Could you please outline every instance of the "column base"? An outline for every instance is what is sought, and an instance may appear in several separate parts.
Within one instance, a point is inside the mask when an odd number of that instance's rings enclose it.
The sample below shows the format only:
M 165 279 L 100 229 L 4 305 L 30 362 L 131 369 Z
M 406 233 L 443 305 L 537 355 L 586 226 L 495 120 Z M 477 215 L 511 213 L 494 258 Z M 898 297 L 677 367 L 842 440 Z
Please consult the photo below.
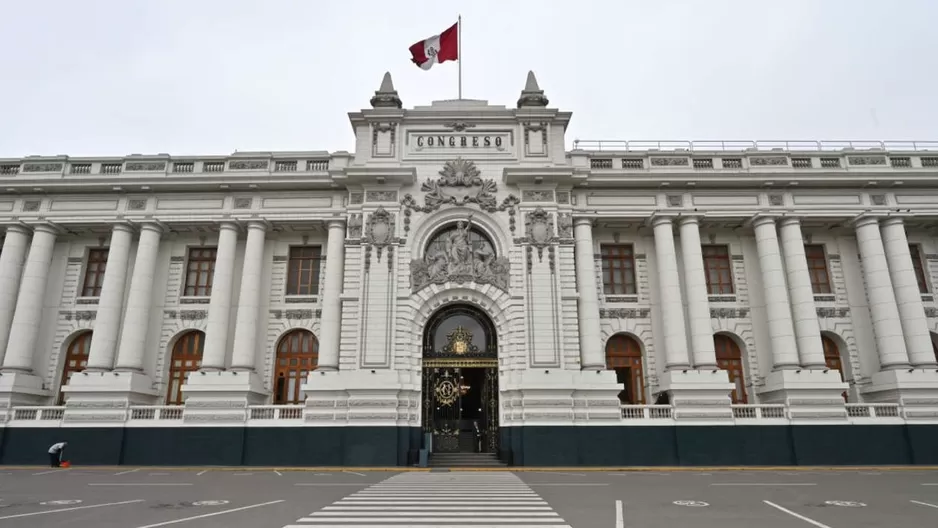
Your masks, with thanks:
M 247 417 L 248 406 L 265 404 L 270 393 L 264 388 L 263 381 L 254 371 L 214 371 L 208 372 L 200 371 L 191 373 L 182 388 L 185 399 L 184 410 L 184 422 L 215 424 L 229 422 L 243 424 Z
M 584 425 L 619 424 L 622 417 L 618 395 L 622 388 L 617 382 L 615 372 L 606 370 L 577 371 L 553 369 L 531 369 L 522 371 L 512 371 L 501 376 L 500 398 L 503 418 L 500 425 L 523 426 Z
M 0 415 L 11 413 L 10 408 L 14 406 L 21 406 L 42 405 L 46 404 L 53 393 L 43 387 L 43 379 L 32 374 L 17 372 L 2 372 L 0 376 Z
M 698 421 L 710 422 L 715 421 L 730 421 L 733 417 L 730 394 L 735 386 L 729 382 L 728 374 L 723 369 L 713 368 L 705 370 L 687 369 L 667 371 L 660 379 L 659 388 L 669 396 L 669 402 L 674 408 L 674 419 L 679 422 Z
M 408 373 L 389 370 L 359 370 L 321 371 L 317 370 L 310 373 L 302 389 L 306 396 L 304 414 L 304 424 L 316 426 L 419 426 L 420 408 L 420 384 L 411 380 Z
M 839 372 L 825 369 L 796 369 L 772 371 L 765 379 L 765 385 L 759 392 L 760 402 L 767 404 L 784 404 L 789 406 L 789 416 L 792 421 L 824 421 L 843 422 L 848 418 L 843 395 L 849 388 L 848 384 L 841 381 Z
M 938 373 L 935 369 L 907 368 L 877 372 L 871 378 L 872 383 L 860 391 L 867 403 L 897 403 L 903 406 L 906 419 L 912 421 L 919 419 L 934 420 L 938 415 Z
M 66 386 L 62 388 L 66 398 L 65 421 L 72 422 L 124 422 L 130 405 L 154 405 L 158 397 L 150 377 L 138 372 L 84 372 L 73 374 Z

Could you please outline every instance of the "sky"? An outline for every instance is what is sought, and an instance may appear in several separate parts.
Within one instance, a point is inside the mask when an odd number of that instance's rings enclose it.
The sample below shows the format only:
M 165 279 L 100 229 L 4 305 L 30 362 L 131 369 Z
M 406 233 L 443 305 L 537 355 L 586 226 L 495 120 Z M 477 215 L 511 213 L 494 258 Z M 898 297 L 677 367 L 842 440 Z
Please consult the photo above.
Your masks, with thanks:
M 566 139 L 671 140 L 938 140 L 938 0 L 549 0 L 395 1 L 359 0 L 0 0 L 0 157 L 62 154 L 88 156 L 166 153 L 177 155 L 229 154 L 235 151 L 353 150 L 354 140 L 347 113 L 367 107 L 385 71 L 389 71 L 406 108 L 457 97 L 457 65 L 444 62 L 425 72 L 410 62 L 409 45 L 448 28 L 462 14 L 463 97 L 514 107 L 528 71 L 533 70 L 552 107 L 574 113 Z

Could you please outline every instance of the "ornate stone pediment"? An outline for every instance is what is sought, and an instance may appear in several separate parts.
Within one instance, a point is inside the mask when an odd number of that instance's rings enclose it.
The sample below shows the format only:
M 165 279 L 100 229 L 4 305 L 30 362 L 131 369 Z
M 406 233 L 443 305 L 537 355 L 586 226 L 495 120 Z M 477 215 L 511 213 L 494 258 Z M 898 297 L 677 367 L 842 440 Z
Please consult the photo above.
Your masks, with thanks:
M 512 207 L 520 201 L 512 195 L 508 196 L 499 206 L 496 195 L 498 186 L 493 179 L 482 180 L 480 171 L 472 161 L 459 158 L 446 163 L 439 173 L 441 178 L 426 180 L 421 187 L 421 191 L 426 193 L 423 206 L 418 205 L 412 196 L 408 194 L 403 198 L 402 203 L 405 207 L 422 212 L 432 212 L 444 205 L 464 206 L 470 204 L 476 204 L 482 209 L 490 212 L 503 211 Z
M 443 247 L 432 253 L 426 254 L 423 259 L 414 259 L 411 263 L 411 281 L 413 292 L 417 292 L 431 284 L 443 284 L 449 282 L 460 284 L 471 282 L 493 285 L 507 292 L 509 275 L 509 260 L 504 257 L 497 257 L 489 247 L 474 248 L 469 240 L 471 214 L 467 221 L 460 221 L 455 229 L 443 235 L 445 237 Z

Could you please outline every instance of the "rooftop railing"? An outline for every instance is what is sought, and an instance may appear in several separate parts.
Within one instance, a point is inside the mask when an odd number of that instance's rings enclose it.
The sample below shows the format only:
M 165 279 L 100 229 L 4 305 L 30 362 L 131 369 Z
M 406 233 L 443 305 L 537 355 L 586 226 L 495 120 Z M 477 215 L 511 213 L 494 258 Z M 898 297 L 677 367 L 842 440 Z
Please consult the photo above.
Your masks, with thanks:
M 583 140 L 578 139 L 573 142 L 573 150 L 620 152 L 647 152 L 651 151 L 672 152 L 744 152 L 748 151 L 781 152 L 789 151 L 798 152 L 878 151 L 891 152 L 909 152 L 938 151 L 938 141 L 858 141 L 768 140 L 728 140 L 724 141 L 716 140 Z

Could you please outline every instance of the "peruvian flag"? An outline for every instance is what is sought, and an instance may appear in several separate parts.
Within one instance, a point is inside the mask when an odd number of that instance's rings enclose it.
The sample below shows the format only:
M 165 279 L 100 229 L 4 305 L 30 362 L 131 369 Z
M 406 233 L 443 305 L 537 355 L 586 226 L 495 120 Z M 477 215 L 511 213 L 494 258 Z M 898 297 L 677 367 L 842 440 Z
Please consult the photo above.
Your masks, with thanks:
M 412 45 L 409 49 L 412 55 L 412 61 L 424 70 L 428 70 L 436 63 L 440 63 L 451 60 L 454 61 L 458 60 L 458 22 L 440 34 L 429 37 Z

